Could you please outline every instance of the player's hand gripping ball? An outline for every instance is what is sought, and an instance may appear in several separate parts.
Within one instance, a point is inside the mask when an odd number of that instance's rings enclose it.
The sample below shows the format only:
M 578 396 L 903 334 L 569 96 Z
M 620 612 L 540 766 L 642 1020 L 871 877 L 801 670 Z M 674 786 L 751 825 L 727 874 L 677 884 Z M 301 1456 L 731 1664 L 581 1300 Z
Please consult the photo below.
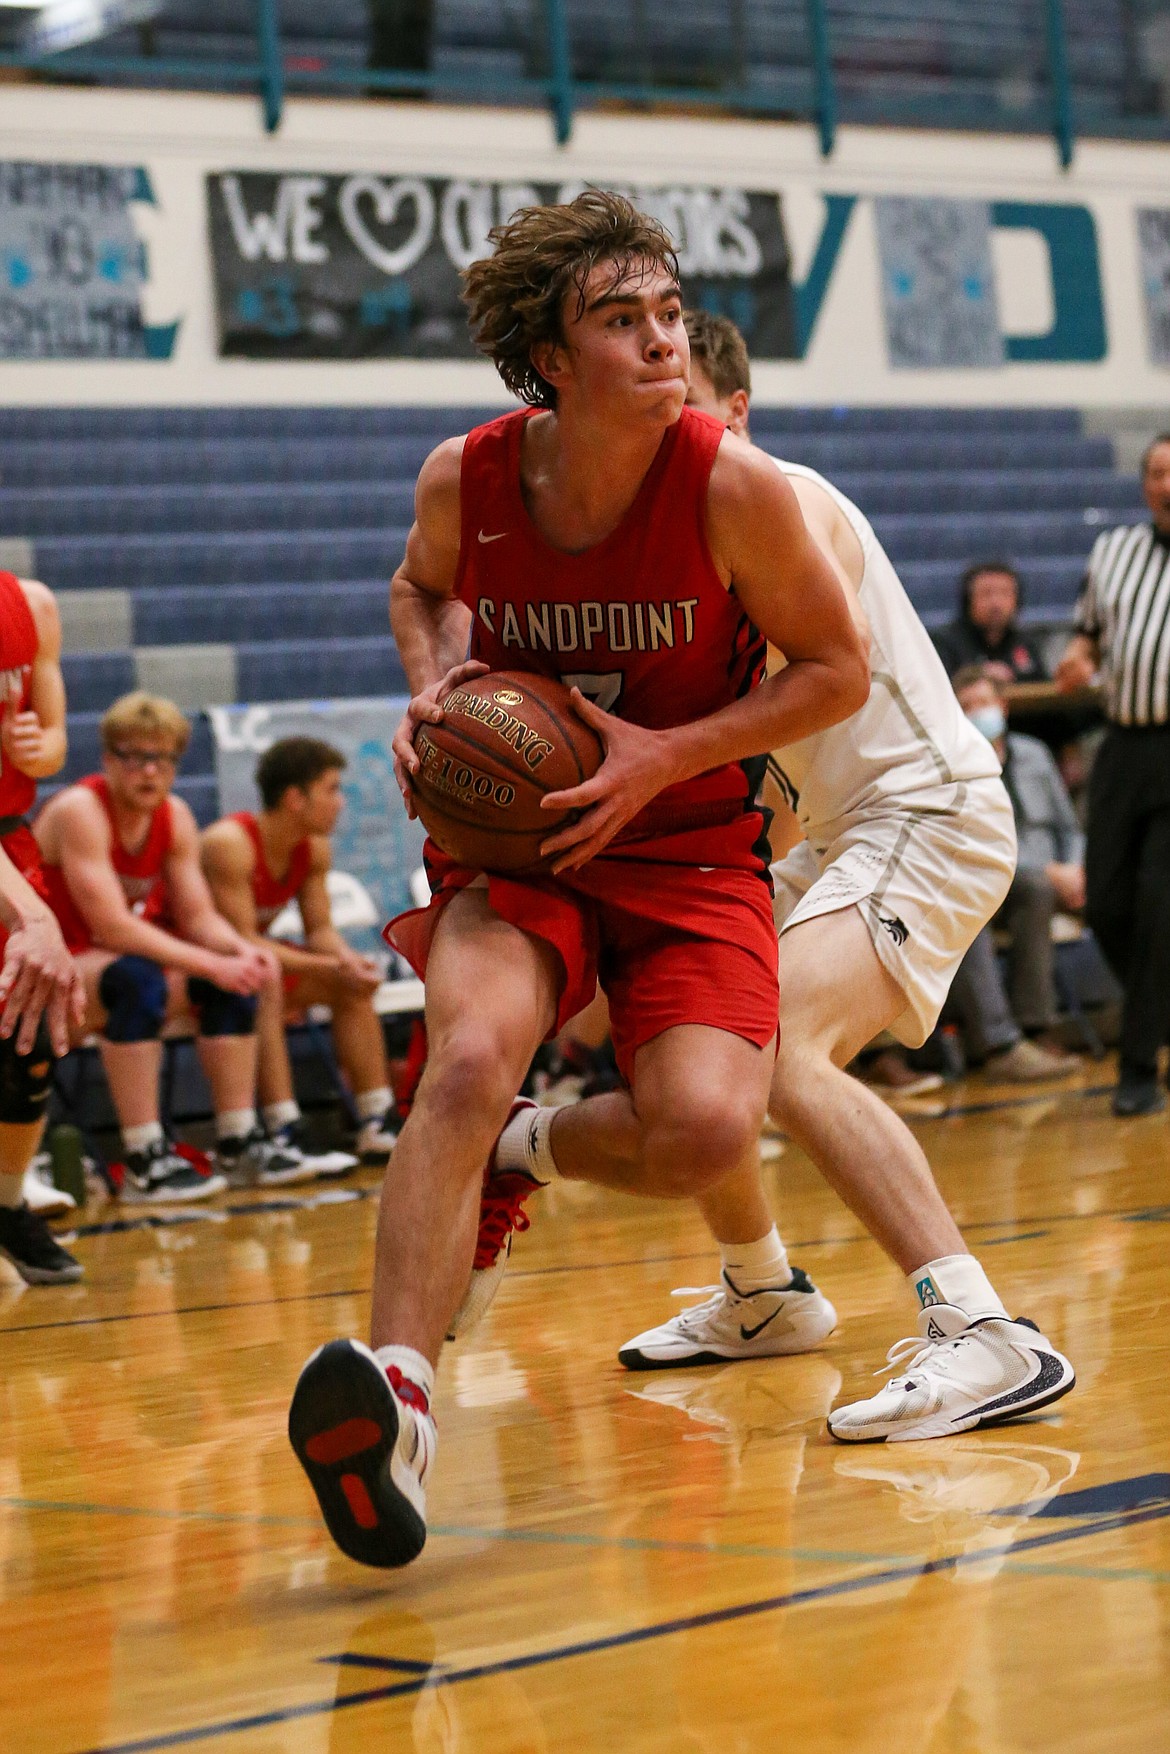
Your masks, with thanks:
M 490 871 L 522 870 L 541 866 L 540 846 L 572 817 L 540 809 L 544 795 L 578 786 L 595 774 L 605 754 L 599 738 L 574 712 L 569 691 L 559 680 L 529 673 L 497 672 L 482 675 L 457 685 L 442 700 L 443 719 L 437 724 L 421 724 L 413 742 L 420 769 L 412 778 L 417 812 L 434 843 L 459 863 Z

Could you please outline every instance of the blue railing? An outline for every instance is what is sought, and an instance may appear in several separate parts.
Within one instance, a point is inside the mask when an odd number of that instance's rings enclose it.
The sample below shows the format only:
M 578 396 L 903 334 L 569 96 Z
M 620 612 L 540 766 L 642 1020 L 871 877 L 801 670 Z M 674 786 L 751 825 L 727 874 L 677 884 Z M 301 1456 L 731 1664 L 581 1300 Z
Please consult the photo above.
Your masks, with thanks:
M 772 90 L 747 78 L 741 58 L 737 79 L 704 86 L 575 77 L 566 0 L 543 0 L 543 71 L 538 74 L 505 74 L 491 69 L 426 71 L 323 64 L 315 66 L 287 60 L 277 0 L 255 0 L 255 59 L 219 60 L 82 50 L 60 56 L 48 53 L 0 54 L 0 66 L 24 67 L 44 74 L 147 83 L 185 83 L 257 90 L 269 131 L 279 128 L 286 90 L 441 93 L 445 96 L 548 106 L 559 143 L 569 140 L 576 111 L 603 101 L 695 107 L 759 116 L 803 117 L 816 126 L 823 155 L 832 154 L 839 118 L 898 123 L 917 121 L 938 125 L 1013 128 L 1013 118 L 953 102 L 949 96 L 903 99 L 855 92 L 844 106 L 840 99 L 828 0 L 806 0 L 807 56 L 802 89 Z M 1075 144 L 1073 94 L 1064 0 L 1031 0 L 1042 20 L 1046 86 L 1050 102 L 1047 120 L 1064 166 L 1071 162 Z M 1015 117 L 1015 126 L 1028 131 L 1045 124 L 1042 110 Z M 1145 131 L 1167 138 L 1166 124 L 1157 122 Z M 742 20 L 742 3 L 730 9 Z

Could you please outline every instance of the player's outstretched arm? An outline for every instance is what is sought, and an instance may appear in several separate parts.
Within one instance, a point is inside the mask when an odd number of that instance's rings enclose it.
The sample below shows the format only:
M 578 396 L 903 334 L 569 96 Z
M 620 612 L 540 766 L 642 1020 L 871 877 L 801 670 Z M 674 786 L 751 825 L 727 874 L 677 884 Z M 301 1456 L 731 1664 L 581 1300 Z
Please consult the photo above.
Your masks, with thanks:
M 422 723 L 436 723 L 442 718 L 441 697 L 460 682 L 485 671 L 485 665 L 465 661 L 473 615 L 454 595 L 461 540 L 460 479 L 463 437 L 447 440 L 431 453 L 418 476 L 415 499 L 415 521 L 408 538 L 405 556 L 390 585 L 390 621 L 412 698 L 393 740 L 396 776 L 410 817 L 416 816 L 411 781 L 419 766 L 413 747 L 415 734 Z
M 208 976 L 217 984 L 237 993 L 251 994 L 278 975 L 277 963 L 269 948 L 241 933 L 218 909 L 200 863 L 198 830 L 193 814 L 184 801 L 173 796 L 169 800 L 172 818 L 172 838 L 164 869 L 170 915 L 181 938 L 210 952 L 220 972 Z
M 16 1050 L 23 1055 L 32 1050 L 39 1022 L 44 1017 L 55 1053 L 60 1057 L 68 1051 L 70 1026 L 82 1024 L 85 1006 L 84 986 L 52 913 L 0 847 L 0 923 L 8 932 L 0 974 L 0 1037 L 9 1038 L 16 1032 Z

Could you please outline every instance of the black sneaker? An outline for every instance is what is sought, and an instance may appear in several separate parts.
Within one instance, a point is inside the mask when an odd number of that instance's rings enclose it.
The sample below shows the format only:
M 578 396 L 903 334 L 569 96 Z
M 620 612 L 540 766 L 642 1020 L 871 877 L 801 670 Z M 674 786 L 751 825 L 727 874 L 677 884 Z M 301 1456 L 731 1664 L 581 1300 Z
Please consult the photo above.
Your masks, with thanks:
M 1159 1113 L 1165 1108 L 1165 1098 L 1158 1086 L 1156 1073 L 1122 1066 L 1112 1100 L 1112 1113 L 1119 1118 L 1141 1117 Z
M 263 1131 L 258 1128 L 250 1134 L 240 1138 L 220 1140 L 215 1151 L 216 1168 L 232 1188 L 296 1185 L 315 1179 L 317 1171 L 309 1165 L 300 1151 L 269 1139 Z
M 0 1207 L 0 1252 L 15 1268 L 27 1285 L 74 1283 L 83 1277 L 83 1266 L 57 1243 L 45 1220 L 32 1212 L 26 1204 L 14 1208 Z
M 125 1177 L 122 1193 L 126 1201 L 170 1203 L 201 1201 L 221 1192 L 228 1186 L 222 1173 L 201 1173 L 189 1158 L 178 1151 L 165 1139 L 154 1143 L 143 1152 L 128 1153 L 125 1160 Z

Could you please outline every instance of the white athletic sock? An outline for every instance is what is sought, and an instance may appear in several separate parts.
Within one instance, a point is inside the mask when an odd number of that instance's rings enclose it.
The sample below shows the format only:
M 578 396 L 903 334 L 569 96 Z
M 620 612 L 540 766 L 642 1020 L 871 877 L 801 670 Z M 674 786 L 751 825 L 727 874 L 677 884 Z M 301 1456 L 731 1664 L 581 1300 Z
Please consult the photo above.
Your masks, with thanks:
M 261 1111 L 265 1130 L 271 1135 L 296 1122 L 302 1117 L 298 1103 L 293 1098 L 265 1106 Z
M 551 1149 L 550 1133 L 554 1118 L 564 1104 L 545 1107 L 523 1108 L 506 1124 L 496 1147 L 496 1173 L 525 1172 L 544 1185 L 556 1178 L 557 1172 Z
M 122 1129 L 122 1137 L 124 1148 L 128 1154 L 146 1153 L 154 1144 L 162 1142 L 164 1135 L 161 1123 L 155 1120 L 137 1126 Z
M 363 1124 L 373 1121 L 380 1121 L 392 1106 L 393 1099 L 391 1090 L 385 1086 L 381 1086 L 355 1095 L 355 1106 L 359 1119 Z
M 0 1175 L 0 1208 L 18 1208 L 23 1202 L 23 1176 Z
M 215 1117 L 217 1141 L 239 1140 L 246 1139 L 257 1130 L 257 1114 L 253 1107 L 218 1112 Z
M 956 1254 L 931 1261 L 907 1276 L 908 1283 L 918 1299 L 921 1308 L 926 1308 L 935 1303 L 944 1303 L 961 1310 L 972 1320 L 988 1316 L 1006 1317 L 1007 1313 L 979 1262 L 971 1254 Z
M 375 1356 L 390 1377 L 391 1385 L 404 1401 L 421 1412 L 429 1414 L 434 1388 L 434 1369 L 424 1355 L 411 1347 L 399 1345 L 387 1345 L 375 1350 Z M 395 1375 L 421 1393 L 424 1404 L 420 1406 L 416 1398 L 409 1394 L 401 1395 L 399 1383 L 395 1381 Z
M 786 1251 L 775 1225 L 762 1239 L 748 1243 L 723 1243 L 719 1245 L 723 1270 L 738 1291 L 748 1294 L 766 1288 L 783 1288 L 791 1283 L 792 1275 Z

